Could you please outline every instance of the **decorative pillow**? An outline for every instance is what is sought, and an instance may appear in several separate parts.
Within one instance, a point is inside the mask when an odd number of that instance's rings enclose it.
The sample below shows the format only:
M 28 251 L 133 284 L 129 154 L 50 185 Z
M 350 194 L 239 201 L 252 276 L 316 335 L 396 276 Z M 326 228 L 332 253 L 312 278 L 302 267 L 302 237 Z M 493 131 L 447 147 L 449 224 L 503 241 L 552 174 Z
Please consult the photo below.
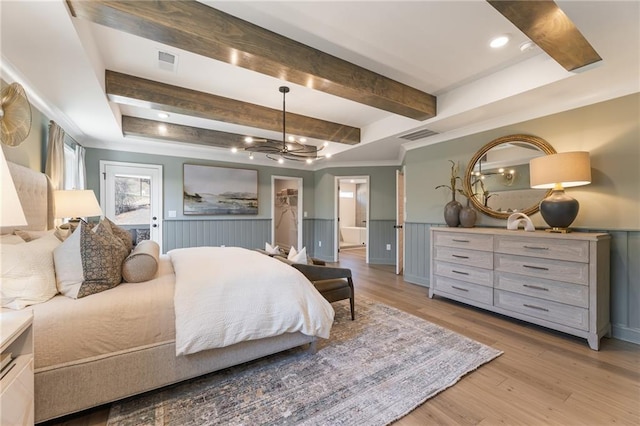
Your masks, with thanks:
M 306 251 L 306 247 L 303 247 L 299 252 L 292 246 L 288 255 L 287 259 L 294 263 L 301 263 L 305 264 L 308 263 Z
M 268 242 L 266 243 L 265 244 L 265 253 L 266 251 L 268 255 L 269 254 L 275 255 L 280 254 L 280 250 L 278 245 L 274 246 L 271 246 Z
M 63 295 L 76 299 L 107 290 L 116 286 L 122 281 L 122 262 L 129 253 L 122 240 L 114 235 L 110 226 L 96 226 L 93 231 L 82 221 L 80 225 L 54 252 L 54 260 L 56 272 L 56 280 L 58 289 Z
M 29 242 L 54 233 L 54 230 L 40 231 L 15 230 L 13 233 L 23 239 L 25 242 Z
M 18 236 L 19 235 L 7 234 L 2 234 L 4 235 L 0 235 L 0 244 L 6 245 L 10 245 L 21 244 L 25 243 L 25 240 Z
M 122 241 L 124 246 L 127 250 L 127 255 L 130 253 L 133 247 L 133 240 L 131 235 L 129 231 L 125 229 L 120 227 L 105 217 L 102 219 L 98 225 L 98 227 L 103 226 L 108 226 L 114 235 Z
M 53 252 L 61 243 L 56 237 L 51 234 L 27 243 L 6 245 L 0 245 L 0 263 L 2 284 L 0 291 L 1 306 L 13 309 L 22 309 L 27 306 L 47 301 L 57 294 L 53 257 Z
M 124 261 L 122 265 L 122 276 L 126 282 L 133 283 L 148 281 L 154 277 L 158 268 L 159 246 L 156 242 L 149 240 L 145 240 L 138 243 L 131 253 Z

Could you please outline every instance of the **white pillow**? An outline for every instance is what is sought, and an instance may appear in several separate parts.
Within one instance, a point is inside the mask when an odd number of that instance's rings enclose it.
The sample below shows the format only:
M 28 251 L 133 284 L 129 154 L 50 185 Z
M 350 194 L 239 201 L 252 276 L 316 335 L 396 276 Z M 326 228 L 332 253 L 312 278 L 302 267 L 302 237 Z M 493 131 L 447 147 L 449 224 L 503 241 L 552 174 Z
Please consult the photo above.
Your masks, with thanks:
M 266 253 L 275 255 L 280 253 L 279 247 L 277 244 L 275 247 L 271 246 L 268 242 L 266 243 L 265 244 L 265 251 Z
M 61 243 L 54 235 L 50 234 L 27 243 L 12 245 L 0 245 L 1 273 L 2 285 L 0 291 L 1 306 L 13 309 L 22 309 L 27 306 L 47 301 L 57 294 L 53 257 L 53 252 Z
M 303 247 L 298 253 L 295 248 L 295 247 L 292 246 L 288 255 L 288 260 L 289 260 L 294 263 L 301 263 L 306 264 L 307 262 L 306 247 Z
M 10 245 L 19 244 L 25 243 L 25 240 L 20 237 L 21 236 L 10 234 L 4 234 L 0 236 L 0 244 Z

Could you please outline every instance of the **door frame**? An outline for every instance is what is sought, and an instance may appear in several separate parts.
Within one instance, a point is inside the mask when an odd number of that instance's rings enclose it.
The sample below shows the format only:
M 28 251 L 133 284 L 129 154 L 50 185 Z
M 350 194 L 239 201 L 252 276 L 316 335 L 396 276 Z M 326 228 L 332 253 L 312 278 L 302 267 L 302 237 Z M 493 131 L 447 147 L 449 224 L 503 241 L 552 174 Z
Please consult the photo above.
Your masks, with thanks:
M 405 259 L 404 254 L 406 237 L 404 233 L 404 227 L 406 215 L 406 168 L 404 165 L 401 170 L 396 170 L 396 267 L 395 271 L 396 275 L 403 275 L 405 266 Z M 402 178 L 402 193 L 399 193 L 398 188 L 400 187 L 399 182 Z M 400 212 L 398 208 L 401 204 L 402 208 L 402 217 L 400 217 Z
M 152 188 L 153 197 L 157 200 L 158 208 L 157 230 L 158 240 L 157 242 L 160 249 L 160 253 L 163 253 L 163 223 L 164 213 L 163 194 L 164 190 L 163 181 L 163 166 L 156 164 L 135 163 L 107 160 L 100 160 L 100 204 L 104 213 L 106 210 L 106 167 L 109 166 L 126 167 L 142 169 L 151 169 L 157 173 L 157 188 Z
M 339 216 L 339 204 L 340 200 L 339 193 L 339 185 L 341 180 L 360 179 L 364 179 L 365 181 L 367 191 L 366 200 L 367 198 L 366 215 L 365 248 L 366 253 L 364 262 L 369 263 L 369 258 L 370 246 L 369 242 L 370 222 L 370 204 L 371 200 L 370 179 L 370 175 L 350 175 L 346 176 L 334 176 L 334 239 L 333 262 L 339 262 L 339 242 L 340 237 Z
M 304 217 L 303 208 L 303 178 L 301 177 L 271 175 L 271 182 L 271 240 L 270 244 L 275 244 L 275 225 L 276 221 L 275 216 L 275 203 L 276 199 L 275 192 L 275 180 L 284 180 L 297 181 L 298 199 L 297 207 L 298 211 L 297 248 L 299 251 L 303 246 L 303 221 Z M 311 248 L 307 248 L 308 253 Z

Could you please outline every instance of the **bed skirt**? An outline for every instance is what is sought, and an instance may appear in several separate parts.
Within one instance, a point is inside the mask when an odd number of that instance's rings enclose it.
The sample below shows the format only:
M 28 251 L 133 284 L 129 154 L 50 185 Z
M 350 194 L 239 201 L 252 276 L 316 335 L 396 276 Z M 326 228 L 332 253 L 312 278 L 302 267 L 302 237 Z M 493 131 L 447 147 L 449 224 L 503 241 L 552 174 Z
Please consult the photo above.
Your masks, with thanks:
M 124 398 L 263 357 L 272 354 L 306 344 L 311 344 L 311 351 L 315 350 L 315 338 L 298 332 L 252 341 L 247 341 L 223 348 L 209 350 L 190 355 L 177 357 L 174 342 L 139 348 L 58 366 L 42 368 L 35 371 L 35 422 L 41 422 L 115 401 Z

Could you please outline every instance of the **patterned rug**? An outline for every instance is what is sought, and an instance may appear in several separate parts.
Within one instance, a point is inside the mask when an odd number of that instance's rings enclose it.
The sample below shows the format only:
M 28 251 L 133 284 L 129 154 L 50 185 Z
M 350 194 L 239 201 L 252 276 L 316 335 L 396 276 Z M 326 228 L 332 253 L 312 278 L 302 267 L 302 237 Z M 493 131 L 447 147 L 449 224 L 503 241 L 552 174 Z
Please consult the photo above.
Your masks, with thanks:
M 463 376 L 499 356 L 502 352 L 391 307 L 360 297 L 356 305 L 356 321 L 351 321 L 347 301 L 332 304 L 337 312 L 330 340 L 319 342 L 316 355 L 298 348 L 115 403 L 111 407 L 108 425 L 152 425 L 156 426 L 189 425 L 385 425 L 404 416 L 426 400 L 453 385 Z

